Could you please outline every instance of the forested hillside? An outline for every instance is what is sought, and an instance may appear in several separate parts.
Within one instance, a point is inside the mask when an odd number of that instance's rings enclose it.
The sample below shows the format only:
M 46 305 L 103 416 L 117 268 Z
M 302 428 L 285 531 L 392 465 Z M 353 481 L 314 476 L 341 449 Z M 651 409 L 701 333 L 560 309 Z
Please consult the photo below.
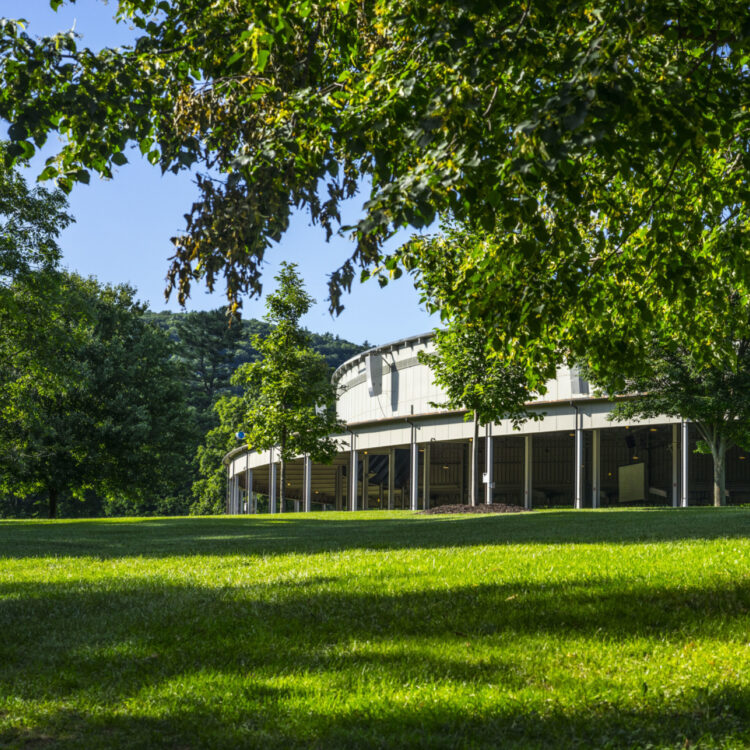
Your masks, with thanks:
M 258 319 L 236 319 L 229 325 L 224 309 L 211 311 L 186 313 L 158 312 L 147 312 L 145 316 L 147 320 L 164 330 L 175 344 L 177 355 L 188 367 L 188 401 L 198 410 L 200 422 L 213 423 L 212 407 L 218 398 L 232 390 L 228 380 L 239 365 L 259 359 L 259 355 L 252 344 L 253 335 L 268 336 L 270 325 Z M 371 345 L 367 342 L 356 344 L 328 333 L 324 334 L 309 333 L 313 348 L 324 356 L 332 371 L 342 363 Z
M 329 333 L 322 334 L 310 333 L 315 349 L 324 355 L 329 365 L 334 369 L 349 358 L 372 346 L 366 341 L 361 344 L 356 344 Z M 257 358 L 257 353 L 252 346 L 251 339 L 253 335 L 258 334 L 264 336 L 268 334 L 270 327 L 267 323 L 256 319 L 240 320 L 239 321 L 240 334 L 239 340 L 232 363 L 232 369 L 245 362 L 252 361 Z M 178 324 L 192 313 L 150 312 L 145 313 L 146 319 L 158 325 L 167 332 L 171 339 L 179 344 L 180 338 Z M 224 310 L 218 310 L 222 318 L 224 318 Z

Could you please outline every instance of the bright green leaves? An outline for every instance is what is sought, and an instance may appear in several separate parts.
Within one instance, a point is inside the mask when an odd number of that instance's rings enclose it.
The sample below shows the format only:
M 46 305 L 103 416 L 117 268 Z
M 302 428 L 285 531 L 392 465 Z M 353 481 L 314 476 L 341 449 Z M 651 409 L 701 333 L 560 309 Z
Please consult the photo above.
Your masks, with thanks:
M 298 322 L 314 302 L 304 289 L 295 265 L 283 263 L 277 278 L 278 289 L 266 297 L 267 314 L 264 319 L 274 327 L 266 337 L 254 336 L 253 345 L 261 355 L 261 360 L 240 367 L 233 377 L 233 383 L 243 388 L 244 429 L 249 448 L 259 450 L 277 447 L 283 462 L 300 455 L 309 454 L 315 461 L 330 462 L 338 449 L 330 436 L 339 428 L 335 413 L 335 391 L 325 359 L 312 349 L 309 335 Z
M 608 353 L 656 317 L 629 300 L 651 296 L 682 297 L 684 312 L 692 320 L 686 293 L 698 262 L 675 269 L 674 260 L 701 256 L 731 231 L 743 236 L 745 216 L 732 208 L 746 202 L 750 169 L 746 7 L 709 0 L 692 9 L 687 21 L 674 4 L 530 4 L 520 0 L 492 5 L 395 0 L 322 2 L 307 0 L 261 3 L 130 0 L 119 5 L 119 15 L 144 30 L 133 51 L 94 53 L 77 48 L 75 39 L 33 40 L 12 23 L 0 30 L 0 114 L 13 124 L 14 157 L 26 157 L 54 130 L 68 141 L 46 172 L 67 189 L 91 172 L 109 175 L 131 142 L 164 171 L 206 167 L 184 233 L 177 238 L 169 280 L 183 300 L 196 279 L 210 286 L 226 278 L 230 298 L 260 291 L 260 269 L 266 248 L 286 231 L 292 209 L 303 207 L 328 236 L 340 229 L 341 205 L 367 183 L 370 194 L 355 227 L 351 259 L 331 276 L 331 308 L 341 310 L 340 293 L 365 269 L 381 266 L 381 246 L 399 227 L 428 227 L 436 216 L 451 217 L 473 230 L 498 236 L 494 269 L 479 262 L 478 281 L 461 283 L 461 296 L 440 295 L 449 315 L 477 315 L 521 338 L 541 333 L 544 315 L 577 313 L 589 322 L 565 328 L 565 336 L 596 337 Z M 608 344 L 604 335 L 608 306 L 616 303 L 617 344 Z M 723 274 L 744 272 L 735 252 L 722 253 Z M 533 303 L 523 295 L 526 282 L 544 298 Z M 398 272 L 389 269 L 378 277 L 382 284 Z
M 537 382 L 510 358 L 493 351 L 491 343 L 492 339 L 482 327 L 454 321 L 450 326 L 435 333 L 435 351 L 427 354 L 420 353 L 420 361 L 429 365 L 433 372 L 435 382 L 446 392 L 447 402 L 436 406 L 468 410 L 467 419 L 476 416 L 480 425 L 509 418 L 515 427 L 529 419 L 540 419 L 543 415 L 526 409 L 525 405 L 533 400 L 533 387 L 528 384 Z

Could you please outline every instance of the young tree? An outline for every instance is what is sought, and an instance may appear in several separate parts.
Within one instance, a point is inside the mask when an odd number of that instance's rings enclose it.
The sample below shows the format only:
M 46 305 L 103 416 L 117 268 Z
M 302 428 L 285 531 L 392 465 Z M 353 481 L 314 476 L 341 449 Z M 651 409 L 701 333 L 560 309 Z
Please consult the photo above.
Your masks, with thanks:
M 335 389 L 331 381 L 331 373 L 324 357 L 311 348 L 309 335 L 299 324 L 300 319 L 310 308 L 314 301 L 304 289 L 295 264 L 284 263 L 276 277 L 278 289 L 267 296 L 265 320 L 274 327 L 265 338 L 255 336 L 252 345 L 261 353 L 261 359 L 241 366 L 232 378 L 234 384 L 242 387 L 246 438 L 248 448 L 260 450 L 277 449 L 281 465 L 280 490 L 280 507 L 283 511 L 286 482 L 286 463 L 296 456 L 307 454 L 314 462 L 329 463 L 335 456 L 338 447 L 330 435 L 339 429 L 335 411 Z
M 689 341 L 653 342 L 647 354 L 646 370 L 627 380 L 624 394 L 632 397 L 626 401 L 617 403 L 612 411 L 613 419 L 621 421 L 636 418 L 649 418 L 663 415 L 686 418 L 694 422 L 702 439 L 698 445 L 698 451 L 711 454 L 713 462 L 713 502 L 715 506 L 724 505 L 726 496 L 726 451 L 734 445 L 750 450 L 750 337 L 745 329 L 736 339 L 730 329 L 716 334 L 724 340 L 717 347 L 715 360 L 707 365 L 696 360 Z
M 427 354 L 420 351 L 419 359 L 432 369 L 435 381 L 446 393 L 446 401 L 433 406 L 452 408 L 466 408 L 468 412 L 465 418 L 473 420 L 474 428 L 471 462 L 472 469 L 470 492 L 471 505 L 476 505 L 478 496 L 478 452 L 479 426 L 504 418 L 510 419 L 515 428 L 528 419 L 539 419 L 542 415 L 525 409 L 525 404 L 533 399 L 523 370 L 515 366 L 509 366 L 500 355 L 489 347 L 487 334 L 479 327 L 452 322 L 446 328 L 435 331 L 435 352 Z
M 39 306 L 37 274 L 16 280 L 8 289 L 18 310 L 35 311 L 33 348 L 17 346 L 26 323 L 6 316 L 0 329 L 0 359 L 4 384 L 0 401 L 0 489 L 16 495 L 45 494 L 50 517 L 55 517 L 60 497 L 83 497 L 89 489 L 109 498 L 121 495 L 144 502 L 155 495 L 172 493 L 186 473 L 186 448 L 194 430 L 186 406 L 180 365 L 172 358 L 173 348 L 164 333 L 142 320 L 143 308 L 134 300 L 132 288 L 100 286 L 93 280 L 66 273 L 55 273 L 55 285 L 46 281 L 44 305 Z M 48 353 L 54 346 L 54 360 Z

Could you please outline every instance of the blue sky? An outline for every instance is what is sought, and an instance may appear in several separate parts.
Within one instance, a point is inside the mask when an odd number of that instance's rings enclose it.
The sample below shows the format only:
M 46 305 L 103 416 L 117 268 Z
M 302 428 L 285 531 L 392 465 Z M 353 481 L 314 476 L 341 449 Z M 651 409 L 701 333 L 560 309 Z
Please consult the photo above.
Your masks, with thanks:
M 139 297 L 156 310 L 180 310 L 175 299 L 164 300 L 165 276 L 172 247 L 169 238 L 183 230 L 185 214 L 198 194 L 189 175 L 165 175 L 142 159 L 136 149 L 130 156 L 132 163 L 118 169 L 113 180 L 107 181 L 93 177 L 90 186 L 77 185 L 68 199 L 76 221 L 61 237 L 65 266 L 85 275 L 93 275 L 103 282 L 129 282 L 138 289 Z M 311 227 L 304 213 L 297 214 L 280 244 L 269 252 L 264 267 L 264 292 L 273 289 L 273 277 L 283 259 L 298 263 L 308 290 L 319 302 L 302 322 L 314 332 L 329 331 L 356 342 L 382 343 L 432 329 L 439 321 L 420 308 L 411 280 L 403 277 L 382 290 L 375 282 L 353 284 L 352 293 L 344 297 L 345 311 L 337 318 L 331 318 L 326 307 L 327 274 L 342 263 L 353 250 L 349 239 L 333 237 L 328 244 L 320 227 Z M 28 33 L 42 36 L 75 27 L 85 45 L 95 48 L 127 44 L 136 33 L 126 25 L 114 23 L 116 1 L 80 0 L 74 4 L 67 3 L 55 13 L 46 0 L 0 0 L 0 17 L 26 18 Z M 223 287 L 210 296 L 203 287 L 195 287 L 187 306 L 188 310 L 211 309 L 224 304 Z M 263 300 L 244 300 L 244 317 L 262 317 Z M 361 200 L 352 204 L 348 221 L 355 217 Z M 395 239 L 394 246 L 408 237 L 406 233 Z

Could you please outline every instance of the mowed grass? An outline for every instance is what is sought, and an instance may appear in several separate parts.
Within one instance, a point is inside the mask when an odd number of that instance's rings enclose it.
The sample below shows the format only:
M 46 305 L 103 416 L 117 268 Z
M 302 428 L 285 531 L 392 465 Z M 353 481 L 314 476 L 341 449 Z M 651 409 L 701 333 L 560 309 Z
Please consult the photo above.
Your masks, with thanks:
M 0 748 L 395 748 L 750 747 L 750 511 L 739 509 L 536 512 L 521 515 L 428 517 L 402 513 L 321 514 L 225 518 L 0 522 Z

